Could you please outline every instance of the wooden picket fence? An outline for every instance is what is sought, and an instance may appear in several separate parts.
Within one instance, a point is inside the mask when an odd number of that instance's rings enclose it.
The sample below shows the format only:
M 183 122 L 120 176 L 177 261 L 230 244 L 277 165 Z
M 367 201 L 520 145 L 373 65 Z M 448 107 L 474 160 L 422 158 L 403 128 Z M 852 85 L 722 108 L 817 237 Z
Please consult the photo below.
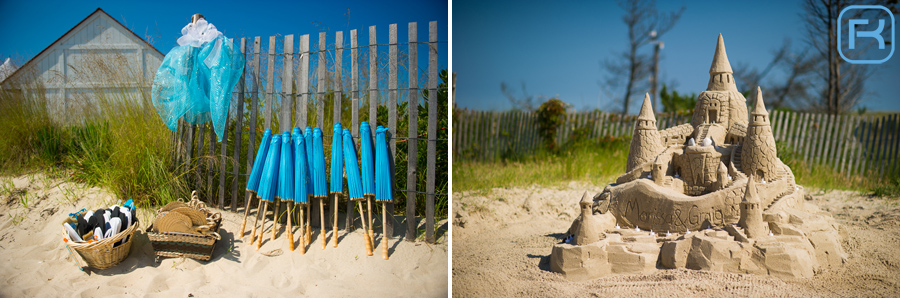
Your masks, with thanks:
M 233 93 L 228 124 L 240 129 L 229 131 L 227 127 L 222 141 L 218 142 L 210 124 L 196 125 L 182 124 L 178 132 L 173 134 L 175 163 L 190 170 L 192 187 L 204 193 L 211 203 L 223 209 L 240 212 L 247 194 L 245 188 L 256 154 L 257 139 L 267 129 L 273 128 L 273 115 L 277 115 L 280 130 L 290 131 L 293 127 L 321 127 L 324 135 L 323 144 L 331 144 L 332 123 L 341 122 L 342 110 L 340 98 L 348 93 L 351 100 L 351 123 L 342 123 L 345 128 L 350 128 L 358 149 L 359 145 L 359 118 L 360 104 L 367 104 L 373 141 L 376 125 L 388 127 L 390 131 L 389 145 L 392 162 L 396 157 L 397 140 L 408 140 L 408 190 L 394 187 L 395 193 L 404 192 L 408 197 L 406 214 L 407 228 L 406 241 L 416 241 L 418 221 L 415 216 L 416 179 L 417 141 L 427 141 L 425 241 L 431 243 L 435 241 L 434 201 L 435 194 L 435 168 L 437 140 L 438 95 L 438 39 L 437 22 L 429 22 L 428 42 L 418 42 L 417 23 L 408 23 L 408 43 L 397 43 L 397 24 L 389 25 L 389 44 L 377 44 L 376 26 L 369 26 L 369 44 L 359 44 L 356 30 L 351 30 L 348 49 L 342 30 L 335 32 L 333 39 L 324 32 L 318 34 L 318 50 L 310 48 L 310 35 L 299 35 L 299 50 L 295 51 L 294 35 L 269 36 L 267 52 L 263 51 L 260 37 L 234 39 L 246 61 L 245 71 Z M 409 102 L 420 102 L 423 88 L 436 100 L 428 100 L 427 138 L 419 137 L 418 125 L 409 125 L 408 137 L 399 137 L 396 130 L 398 101 L 402 91 Z M 386 88 L 380 88 L 378 79 L 379 67 L 386 67 L 378 59 L 378 46 L 388 46 L 388 80 Z M 428 46 L 427 86 L 419 85 L 418 46 Z M 349 230 L 354 229 L 356 218 L 354 205 L 345 197 L 347 214 L 344 226 Z M 343 85 L 345 50 L 349 50 L 351 66 L 349 90 Z M 408 89 L 398 87 L 398 66 L 405 62 L 408 73 Z M 408 123 L 418 123 L 418 104 L 409 104 Z M 376 120 L 378 105 L 388 108 L 387 124 Z M 318 204 L 312 203 L 311 224 L 318 226 Z M 326 119 L 325 107 L 327 102 L 333 102 L 333 119 Z M 398 60 L 398 47 L 406 45 L 406 61 Z M 363 55 L 368 50 L 369 73 L 365 73 Z M 313 57 L 318 59 L 315 72 L 311 73 L 310 61 Z M 263 110 L 262 127 L 257 127 L 260 104 Z M 388 234 L 394 236 L 393 220 L 388 220 Z M 241 142 L 243 134 L 249 134 L 249 145 Z M 386 205 L 389 214 L 394 214 L 393 202 Z M 278 39 L 282 40 L 283 49 L 278 49 Z M 250 109 L 249 117 L 244 117 L 245 109 Z M 379 96 L 388 100 L 379 103 Z M 252 198 L 249 207 L 256 207 Z M 276 87 L 276 81 L 280 81 L 280 89 Z M 335 214 L 333 209 L 325 214 Z M 333 41 L 333 48 L 326 45 Z
M 880 177 L 900 171 L 898 156 L 900 149 L 900 114 L 872 115 L 835 115 L 781 111 L 770 111 L 770 118 L 775 139 L 795 154 L 794 158 L 799 159 L 809 164 L 822 164 L 847 175 L 865 174 Z M 485 162 L 495 161 L 505 155 L 529 154 L 543 145 L 537 131 L 537 117 L 535 113 L 520 111 L 497 112 L 454 109 L 453 120 L 453 148 L 454 160 L 471 160 Z M 568 113 L 565 123 L 559 127 L 556 141 L 559 145 L 567 141 L 578 129 L 586 138 L 622 137 L 631 135 L 637 115 L 625 116 L 599 111 Z M 692 113 L 687 112 L 661 113 L 656 115 L 658 129 L 664 129 L 690 122 Z

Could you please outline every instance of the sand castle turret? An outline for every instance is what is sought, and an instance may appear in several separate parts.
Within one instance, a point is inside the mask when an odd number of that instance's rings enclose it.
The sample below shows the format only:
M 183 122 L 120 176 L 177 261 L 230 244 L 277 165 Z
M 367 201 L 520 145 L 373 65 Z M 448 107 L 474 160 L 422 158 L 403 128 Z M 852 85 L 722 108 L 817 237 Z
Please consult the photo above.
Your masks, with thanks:
M 776 147 L 774 138 L 768 117 L 768 113 L 765 108 L 760 87 L 758 87 L 756 95 L 755 105 L 750 118 L 749 124 L 744 142 L 742 146 L 743 170 L 746 174 L 753 175 L 757 182 L 764 181 L 770 181 L 778 179 Z
M 754 177 L 751 175 L 747 185 L 744 197 L 740 204 L 740 218 L 738 224 L 743 228 L 746 235 L 751 238 L 758 238 L 767 235 L 767 229 L 762 216 L 761 201 L 757 193 L 756 185 L 754 181 Z
M 734 139 L 744 139 L 743 129 L 746 125 L 747 117 L 746 99 L 737 89 L 734 81 L 733 72 L 725 50 L 724 40 L 721 33 L 718 37 L 717 43 L 709 73 L 710 78 L 707 89 L 698 96 L 691 122 L 694 129 L 693 135 L 698 141 L 708 137 L 714 140 L 716 144 L 734 143 Z
M 654 159 L 663 149 L 662 142 L 657 126 L 655 116 L 651 104 L 649 94 L 645 94 L 645 97 L 634 130 L 626 166 L 626 171 L 630 171 L 643 164 Z
M 725 49 L 723 37 L 719 34 L 716 48 L 713 60 L 709 72 L 710 78 L 707 90 L 712 91 L 730 91 L 732 90 L 737 91 L 733 76 L 733 71 L 730 65 Z
M 591 196 L 586 192 L 585 192 L 581 201 L 580 200 L 581 216 L 581 222 L 575 233 L 574 245 L 586 245 L 600 240 L 601 233 L 604 232 L 599 222 L 594 219 L 592 210 L 593 200 Z

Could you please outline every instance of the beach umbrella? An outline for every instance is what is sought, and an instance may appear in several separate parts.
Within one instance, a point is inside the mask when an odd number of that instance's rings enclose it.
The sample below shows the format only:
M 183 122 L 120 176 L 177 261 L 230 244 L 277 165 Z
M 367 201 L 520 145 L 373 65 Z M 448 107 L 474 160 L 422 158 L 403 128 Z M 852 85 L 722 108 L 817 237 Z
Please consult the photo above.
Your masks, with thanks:
M 325 168 L 325 163 L 323 141 L 323 134 L 320 128 L 316 127 L 313 132 L 313 136 L 314 146 L 313 144 L 314 155 L 313 159 L 314 165 L 314 195 L 319 202 L 320 212 L 320 231 L 322 243 L 322 249 L 324 250 L 326 246 L 325 229 L 324 204 L 327 194 L 327 188 Z
M 279 184 L 280 196 L 279 194 L 280 203 L 284 203 L 285 207 L 288 211 L 288 220 L 290 224 L 290 209 L 287 209 L 287 202 L 293 203 L 294 189 L 293 191 L 294 181 L 293 177 L 294 173 L 293 166 L 293 150 L 291 150 L 291 134 L 287 131 L 282 132 L 282 143 L 280 163 L 279 174 Z M 271 240 L 275 240 L 278 227 L 278 221 L 279 215 L 278 208 L 279 202 L 275 202 L 274 229 L 272 233 Z
M 308 195 L 312 191 L 307 187 L 309 179 L 306 149 L 305 139 L 301 132 L 299 127 L 295 127 L 293 132 L 294 160 L 294 204 L 300 204 L 300 225 L 300 241 L 301 253 L 305 253 L 305 240 L 304 233 L 305 229 L 304 218 L 304 210 L 308 205 Z M 290 231 L 291 227 L 289 227 L 289 236 L 291 239 L 291 250 L 293 250 L 293 235 Z
M 262 171 L 263 164 L 265 160 L 271 136 L 271 129 L 267 129 L 264 133 L 252 167 L 250 176 L 248 178 L 246 189 L 247 193 L 247 197 L 245 201 L 245 213 L 240 232 L 241 237 L 244 235 L 246 223 L 250 208 L 250 200 L 257 192 L 259 186 L 259 182 Z
M 306 245 L 309 245 L 311 241 L 311 223 L 310 219 L 311 213 L 310 211 L 314 196 L 315 191 L 314 182 L 315 164 L 313 161 L 314 152 L 313 147 L 313 130 L 311 127 L 307 126 L 304 131 L 304 135 L 306 147 L 308 171 L 308 178 L 307 187 L 309 204 L 306 205 L 307 210 L 306 215 Z
M 388 252 L 387 217 L 388 217 L 386 204 L 392 202 L 392 177 L 390 171 L 390 159 L 387 147 L 387 135 L 388 129 L 378 125 L 376 132 L 376 151 L 375 156 L 376 166 L 375 171 L 376 185 L 376 200 L 382 203 L 383 223 L 383 235 L 382 239 L 383 251 L 383 257 L 386 261 L 389 257 Z
M 331 175 L 330 186 L 330 191 L 329 195 L 333 197 L 333 207 L 334 211 L 332 235 L 334 248 L 338 246 L 338 239 L 337 235 L 338 225 L 338 208 L 339 200 L 343 192 L 343 160 L 341 140 L 342 140 L 342 127 L 340 123 L 334 123 L 332 138 L 331 158 L 330 171 Z
M 277 188 L 278 177 L 277 172 L 279 167 L 281 146 L 281 134 L 274 134 L 270 143 L 262 175 L 260 179 L 259 195 L 262 206 L 262 212 L 259 213 L 257 218 L 262 217 L 262 222 L 261 226 L 264 227 L 266 219 L 265 216 L 269 203 L 273 201 Z M 251 233 L 251 245 L 256 236 L 257 225 L 255 221 L 254 227 Z M 260 229 L 259 240 L 257 247 L 257 251 L 261 246 L 263 233 Z
M 366 122 L 362 122 L 360 125 L 360 137 L 361 177 L 363 194 L 367 203 L 369 226 L 368 237 L 374 246 L 373 216 L 372 207 L 372 201 L 375 195 L 375 190 L 374 173 L 375 169 L 374 162 L 374 148 L 372 138 L 372 134 L 370 129 L 370 125 Z
M 361 215 L 361 220 L 363 225 L 364 243 L 366 251 L 369 256 L 373 255 L 372 250 L 372 245 L 367 233 L 367 223 L 362 203 L 363 198 L 362 185 L 356 151 L 351 132 L 349 129 L 343 129 L 343 139 L 342 143 L 349 195 L 349 199 L 357 202 Z

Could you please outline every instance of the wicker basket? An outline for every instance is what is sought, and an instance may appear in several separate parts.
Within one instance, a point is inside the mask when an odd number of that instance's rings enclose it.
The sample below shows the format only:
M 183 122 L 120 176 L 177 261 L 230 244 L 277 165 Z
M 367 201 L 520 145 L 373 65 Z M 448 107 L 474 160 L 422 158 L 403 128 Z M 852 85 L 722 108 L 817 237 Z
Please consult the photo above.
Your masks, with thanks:
M 214 218 L 214 225 L 210 227 L 211 235 L 206 236 L 185 234 L 181 233 L 161 232 L 153 232 L 154 227 L 151 225 L 146 231 L 152 246 L 157 256 L 162 257 L 186 257 L 206 261 L 210 260 L 215 247 L 215 242 L 221 238 L 217 233 L 221 225 L 221 216 L 213 213 L 206 209 L 204 204 L 194 199 L 189 204 L 191 208 L 202 211 L 208 218 Z M 162 209 L 157 212 L 158 217 L 163 212 Z
M 98 269 L 107 269 L 115 266 L 120 263 L 129 255 L 134 237 L 133 236 L 134 232 L 137 231 L 138 222 L 135 218 L 135 222 L 125 230 L 112 237 L 89 243 L 77 243 L 73 241 L 68 241 L 68 245 L 76 251 L 86 262 L 91 267 Z M 120 245 L 114 247 L 114 244 L 120 241 L 128 235 L 127 241 Z M 65 238 L 68 239 L 68 234 L 64 227 L 62 231 Z

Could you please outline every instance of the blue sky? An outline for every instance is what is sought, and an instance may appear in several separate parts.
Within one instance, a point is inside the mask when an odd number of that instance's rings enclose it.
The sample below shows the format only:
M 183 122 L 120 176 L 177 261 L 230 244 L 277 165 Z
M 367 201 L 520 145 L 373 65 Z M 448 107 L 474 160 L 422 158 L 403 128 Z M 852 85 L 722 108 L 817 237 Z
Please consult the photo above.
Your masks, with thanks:
M 617 107 L 613 99 L 602 92 L 598 82 L 605 77 L 599 63 L 625 50 L 627 45 L 627 30 L 621 19 L 624 12 L 614 1 L 494 1 L 456 0 L 453 4 L 454 21 L 453 36 L 453 71 L 457 73 L 457 106 L 478 109 L 506 110 L 511 106 L 499 87 L 504 81 L 520 94 L 522 81 L 527 87 L 528 93 L 548 97 L 558 96 L 579 110 Z M 806 31 L 801 17 L 803 1 L 756 1 L 752 3 L 728 1 L 659 1 L 657 8 L 661 11 L 673 11 L 682 6 L 687 7 L 679 22 L 663 38 L 665 46 L 661 53 L 660 82 L 676 82 L 679 93 L 698 93 L 706 89 L 709 69 L 718 34 L 723 33 L 729 59 L 736 72 L 738 65 L 743 64 L 761 69 L 771 60 L 772 52 L 787 38 L 791 38 L 795 48 L 804 47 Z M 866 83 L 870 94 L 862 104 L 870 110 L 900 111 L 900 57 L 896 52 L 894 57 L 880 67 Z M 636 113 L 641 100 L 634 100 L 629 112 Z M 766 79 L 778 79 L 784 75 L 776 71 Z M 616 99 L 624 93 L 615 92 Z
M 333 31 L 344 31 L 344 42 L 349 49 L 349 30 L 358 29 L 360 43 L 368 43 L 368 26 L 377 26 L 379 44 L 388 43 L 388 24 L 398 24 L 398 41 L 402 43 L 407 40 L 407 23 L 418 22 L 418 38 L 419 42 L 428 41 L 428 22 L 438 21 L 438 41 L 448 41 L 448 5 L 446 1 L 339 1 L 219 1 L 0 1 L 0 9 L 4 15 L 0 20 L 0 58 L 10 57 L 23 63 L 40 52 L 99 7 L 128 27 L 138 35 L 146 39 L 164 54 L 176 45 L 177 38 L 181 36 L 180 30 L 187 24 L 194 13 L 201 13 L 229 38 L 263 36 L 263 48 L 268 44 L 266 36 L 294 34 L 296 44 L 301 34 L 310 34 L 311 48 L 317 44 L 318 32 L 328 32 L 329 48 L 333 47 Z M 439 48 L 439 64 L 442 69 L 448 68 L 447 43 L 440 43 Z M 427 68 L 427 47 L 419 46 L 419 69 Z M 349 58 L 345 58 L 345 63 L 349 69 Z

